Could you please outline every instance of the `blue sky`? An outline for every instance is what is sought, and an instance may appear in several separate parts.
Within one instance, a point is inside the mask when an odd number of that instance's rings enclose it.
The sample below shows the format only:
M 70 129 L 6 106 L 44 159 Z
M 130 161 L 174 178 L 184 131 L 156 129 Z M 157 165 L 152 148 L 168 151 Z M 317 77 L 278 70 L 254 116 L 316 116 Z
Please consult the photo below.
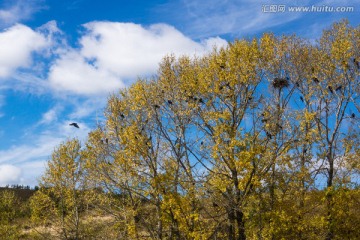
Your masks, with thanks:
M 201 55 L 211 50 L 214 45 L 223 46 L 236 38 L 250 38 L 269 31 L 279 34 L 289 34 L 296 33 L 313 41 L 320 35 L 322 29 L 343 18 L 347 18 L 353 26 L 360 23 L 360 0 L 342 1 L 246 0 L 156 0 L 136 0 L 132 1 L 106 0 L 0 0 L 0 185 L 15 184 L 36 185 L 38 177 L 42 174 L 46 161 L 55 147 L 67 138 L 78 137 L 84 141 L 88 132 L 96 126 L 96 122 L 102 119 L 102 111 L 105 106 L 108 94 L 130 85 L 139 77 L 155 75 L 160 59 L 167 53 L 197 55 Z M 340 13 L 320 12 L 290 12 L 289 7 L 294 6 L 349 6 L 354 8 L 353 12 Z M 285 12 L 263 12 L 264 7 L 279 5 L 285 5 Z M 69 126 L 69 122 L 79 122 L 80 130 Z

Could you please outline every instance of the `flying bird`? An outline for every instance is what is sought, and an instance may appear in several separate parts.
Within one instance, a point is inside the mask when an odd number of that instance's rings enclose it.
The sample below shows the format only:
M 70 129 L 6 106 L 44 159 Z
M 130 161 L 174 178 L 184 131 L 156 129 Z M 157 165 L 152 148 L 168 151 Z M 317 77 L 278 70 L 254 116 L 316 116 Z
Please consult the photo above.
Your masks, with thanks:
M 300 99 L 303 103 L 304 102 L 304 98 L 301 96 L 300 95 Z
M 336 91 L 340 91 L 342 88 L 341 84 L 340 86 L 339 86 L 334 90 Z
M 74 122 L 74 123 L 69 124 L 69 125 L 74 127 L 79 128 L 79 125 L 78 124 Z
M 352 113 L 351 116 L 351 118 L 355 118 L 355 113 Z

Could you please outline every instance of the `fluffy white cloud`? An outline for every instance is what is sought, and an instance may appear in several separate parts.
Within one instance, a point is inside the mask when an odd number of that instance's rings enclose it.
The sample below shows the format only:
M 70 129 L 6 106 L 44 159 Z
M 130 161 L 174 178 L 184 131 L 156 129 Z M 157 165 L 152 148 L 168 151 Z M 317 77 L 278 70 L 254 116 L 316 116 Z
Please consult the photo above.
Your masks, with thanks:
M 30 28 L 20 24 L 18 24 L 0 33 L 0 78 L 4 78 L 10 76 L 14 70 L 20 67 L 27 67 L 31 64 L 32 60 L 31 55 L 34 51 L 38 51 L 42 49 L 48 45 L 48 44 L 44 36 L 34 31 Z
M 219 47 L 226 45 L 226 41 L 220 38 L 213 38 L 207 39 L 201 42 L 196 42 L 185 36 L 173 27 L 165 24 L 155 24 L 146 28 L 140 25 L 132 23 L 104 22 L 92 22 L 84 25 L 86 30 L 80 41 L 81 49 L 72 49 L 61 55 L 51 68 L 49 75 L 49 81 L 55 89 L 62 90 L 67 90 L 75 93 L 84 94 L 105 93 L 113 91 L 126 85 L 128 81 L 132 81 L 139 77 L 147 76 L 156 73 L 159 63 L 164 56 L 168 54 L 182 55 L 184 54 L 193 55 L 195 54 L 200 55 L 212 49 L 215 45 Z
M 69 90 L 76 93 L 88 94 L 101 93 L 107 92 L 112 89 L 116 89 L 120 88 L 124 86 L 122 82 L 120 81 L 113 75 L 108 72 L 107 69 L 101 69 L 88 63 L 81 55 L 74 51 L 70 51 L 62 55 L 60 59 L 56 61 L 55 65 L 51 67 L 49 76 L 49 80 L 55 89 L 65 90 Z
M 18 184 L 21 180 L 21 170 L 20 168 L 13 165 L 7 164 L 3 164 L 5 165 L 0 165 L 0 186 L 3 186 L 9 184 Z

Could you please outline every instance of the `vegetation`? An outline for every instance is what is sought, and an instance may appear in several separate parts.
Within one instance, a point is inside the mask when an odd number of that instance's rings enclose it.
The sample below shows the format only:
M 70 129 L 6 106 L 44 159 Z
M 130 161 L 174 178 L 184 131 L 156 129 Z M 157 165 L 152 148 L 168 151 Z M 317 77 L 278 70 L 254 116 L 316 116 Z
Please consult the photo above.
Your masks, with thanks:
M 70 139 L 55 149 L 39 187 L 30 200 L 32 230 L 25 233 L 13 221 L 16 217 L 11 209 L 17 204 L 16 197 L 6 191 L 1 199 L 1 225 L 10 240 L 21 233 L 25 239 L 225 239 L 233 240 L 258 239 L 360 239 L 360 190 L 359 186 L 360 154 L 359 118 L 360 114 L 360 27 L 350 27 L 345 20 L 326 30 L 316 44 L 295 36 L 277 36 L 265 33 L 260 39 L 238 40 L 205 56 L 196 58 L 167 56 L 161 62 L 157 76 L 152 79 L 140 79 L 130 87 L 110 96 L 104 113 L 107 120 L 90 133 L 83 147 L 78 139 Z

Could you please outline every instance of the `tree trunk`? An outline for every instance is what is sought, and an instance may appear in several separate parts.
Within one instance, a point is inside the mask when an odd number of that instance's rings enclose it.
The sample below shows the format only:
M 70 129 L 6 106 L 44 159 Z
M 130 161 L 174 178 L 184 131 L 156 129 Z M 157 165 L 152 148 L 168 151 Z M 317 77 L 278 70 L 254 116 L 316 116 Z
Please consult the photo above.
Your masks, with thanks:
M 235 240 L 235 229 L 236 219 L 234 207 L 230 205 L 228 211 L 228 240 Z
M 161 201 L 159 196 L 158 195 L 157 204 L 156 202 L 157 216 L 158 220 L 157 227 L 157 235 L 158 239 L 162 239 L 162 230 L 163 232 L 162 218 Z
M 334 238 L 333 219 L 332 213 L 333 205 L 333 199 L 332 192 L 334 169 L 334 163 L 333 161 L 331 147 L 327 155 L 328 160 L 329 164 L 329 168 L 328 172 L 329 174 L 327 182 L 327 190 L 331 192 L 327 192 L 326 200 L 327 202 L 327 222 L 328 228 L 326 238 L 326 240 L 331 240 Z
M 236 217 L 238 232 L 238 236 L 237 240 L 246 240 L 245 230 L 245 226 L 244 219 L 243 220 L 244 215 L 242 211 L 239 209 L 237 209 L 236 213 Z

